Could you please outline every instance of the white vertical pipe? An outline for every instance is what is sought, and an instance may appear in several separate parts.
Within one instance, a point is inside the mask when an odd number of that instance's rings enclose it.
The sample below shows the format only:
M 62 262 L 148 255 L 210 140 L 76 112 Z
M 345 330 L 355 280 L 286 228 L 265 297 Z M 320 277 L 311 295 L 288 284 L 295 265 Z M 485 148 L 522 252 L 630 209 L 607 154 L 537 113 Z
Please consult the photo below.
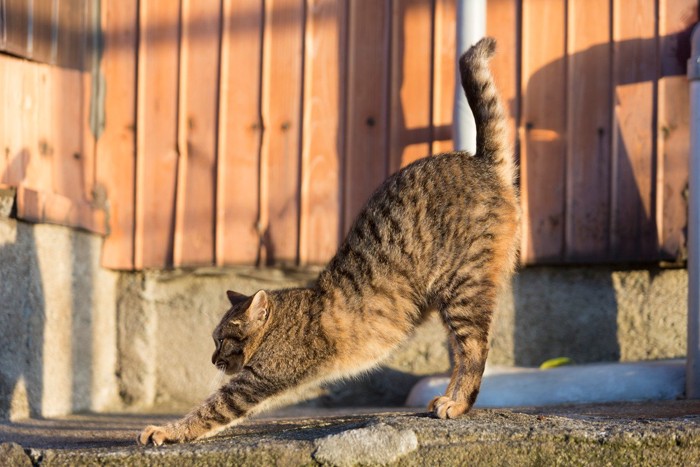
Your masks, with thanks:
M 688 77 L 690 81 L 690 140 L 689 173 L 688 232 L 688 299 L 686 389 L 686 397 L 692 399 L 700 398 L 700 26 L 696 26 L 692 36 L 692 52 L 688 64 Z
M 456 17 L 456 41 L 457 63 L 461 54 L 485 35 L 486 25 L 486 0 L 457 0 Z M 476 149 L 476 131 L 474 118 L 462 89 L 458 66 L 457 67 L 453 122 L 453 141 L 455 150 L 465 150 L 474 153 Z

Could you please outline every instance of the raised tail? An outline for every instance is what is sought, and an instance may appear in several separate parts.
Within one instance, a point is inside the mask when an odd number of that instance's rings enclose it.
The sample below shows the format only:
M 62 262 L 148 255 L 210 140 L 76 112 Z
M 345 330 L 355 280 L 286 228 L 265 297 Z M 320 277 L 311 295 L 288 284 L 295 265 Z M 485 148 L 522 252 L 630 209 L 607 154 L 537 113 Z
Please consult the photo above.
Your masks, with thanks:
M 462 85 L 476 122 L 476 156 L 489 159 L 498 167 L 501 177 L 505 183 L 513 185 L 515 181 L 515 168 L 505 112 L 491 72 L 488 66 L 489 60 L 496 50 L 496 43 L 495 39 L 487 37 L 482 39 L 462 55 L 459 63 Z

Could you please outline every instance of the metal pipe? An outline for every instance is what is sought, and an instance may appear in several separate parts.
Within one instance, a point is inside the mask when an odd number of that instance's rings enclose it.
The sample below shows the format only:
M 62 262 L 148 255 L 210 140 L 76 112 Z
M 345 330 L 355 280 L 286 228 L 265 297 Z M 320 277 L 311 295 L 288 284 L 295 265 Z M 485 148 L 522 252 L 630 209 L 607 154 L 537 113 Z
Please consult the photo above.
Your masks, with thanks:
M 690 139 L 689 172 L 688 231 L 688 301 L 686 383 L 686 397 L 690 399 L 700 398 L 700 25 L 695 27 L 691 40 L 692 52 L 688 64 L 688 78 L 690 82 Z
M 486 23 L 486 0 L 457 0 L 456 11 L 456 41 L 457 63 L 461 54 L 485 35 Z M 461 85 L 458 66 L 457 66 L 453 121 L 453 142 L 455 150 L 466 150 L 474 153 L 476 149 L 476 129 L 473 115 L 469 107 Z

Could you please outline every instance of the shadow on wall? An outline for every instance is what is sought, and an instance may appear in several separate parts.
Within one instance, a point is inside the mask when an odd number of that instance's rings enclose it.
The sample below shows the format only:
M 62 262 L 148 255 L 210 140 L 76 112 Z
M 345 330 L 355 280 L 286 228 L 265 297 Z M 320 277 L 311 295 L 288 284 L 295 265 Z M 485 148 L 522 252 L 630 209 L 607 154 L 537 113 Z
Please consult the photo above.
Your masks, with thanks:
M 97 304 L 95 285 L 98 246 L 93 245 L 89 235 L 68 228 L 28 223 L 8 218 L 0 219 L 0 323 L 0 418 L 16 419 L 57 415 L 90 409 L 108 399 L 114 390 L 109 381 L 92 373 L 95 366 L 94 351 L 110 353 L 109 349 L 96 347 L 102 344 L 107 348 L 115 340 L 107 335 L 97 337 L 93 323 L 95 317 L 105 322 L 104 311 Z M 24 170 L 30 159 L 26 150 L 13 160 L 13 167 Z M 94 387 L 96 381 L 105 387 Z
M 684 140 L 683 131 L 687 131 L 687 116 L 679 115 L 675 105 L 687 107 L 686 63 L 690 54 L 689 39 L 698 14 L 688 15 L 688 26 L 680 33 L 649 39 L 636 39 L 599 44 L 547 64 L 532 74 L 522 98 L 521 135 L 523 192 L 527 197 L 524 216 L 530 222 L 525 251 L 526 259 L 540 264 L 608 262 L 613 261 L 639 262 L 681 258 L 683 254 L 678 244 L 675 251 L 668 251 L 659 235 L 668 227 L 678 227 L 681 238 L 684 226 L 667 224 L 680 224 L 685 216 L 669 217 L 664 210 L 686 208 L 682 193 L 687 184 L 687 161 L 676 155 L 683 147 L 676 148 L 674 154 L 667 154 L 667 139 L 675 137 Z M 671 86 L 663 96 L 659 91 L 661 79 L 673 77 L 679 81 L 663 81 Z M 663 225 L 657 225 L 657 213 L 663 213 Z M 662 115 L 661 99 L 669 108 Z M 657 199 L 665 204 L 657 206 Z
M 527 193 L 524 216 L 531 220 L 526 257 L 540 264 L 638 263 L 642 269 L 662 258 L 674 260 L 683 256 L 683 224 L 685 205 L 683 191 L 687 185 L 687 173 L 684 161 L 664 152 L 668 143 L 656 141 L 678 130 L 677 138 L 683 138 L 683 117 L 672 116 L 682 123 L 657 137 L 657 130 L 676 109 L 668 109 L 663 116 L 657 102 L 661 78 L 678 77 L 678 105 L 682 105 L 690 35 L 698 13 L 692 10 L 687 16 L 687 28 L 679 33 L 654 39 L 635 39 L 597 45 L 550 63 L 536 71 L 529 80 L 523 99 L 521 146 L 524 153 L 522 177 L 523 191 Z M 620 306 L 612 269 L 587 266 L 583 268 L 526 268 L 513 281 L 514 314 L 513 356 L 515 365 L 536 366 L 548 359 L 563 356 L 572 357 L 577 363 L 621 360 L 621 340 L 629 329 L 619 329 Z M 678 245 L 669 247 L 662 235 L 670 228 L 677 228 L 669 237 L 679 236 Z M 585 68 L 574 74 L 573 63 Z M 618 293 L 627 293 L 618 283 Z M 678 211 L 675 218 L 667 210 Z M 654 345 L 645 341 L 640 347 Z M 657 184 L 660 176 L 668 178 Z M 660 218 L 665 225 L 656 225 Z
M 0 418 L 20 418 L 42 416 L 42 409 L 44 364 L 43 359 L 45 316 L 44 292 L 33 229 L 24 228 L 17 221 L 0 218 L 0 298 L 0 342 L 4 343 L 0 347 Z M 10 167 L 24 173 L 29 158 L 24 150 L 12 160 Z M 7 174 L 3 172 L 0 181 L 6 180 Z
M 593 268 L 557 268 L 537 267 L 522 271 L 513 279 L 513 290 L 515 310 L 514 335 L 514 364 L 518 366 L 538 366 L 548 359 L 565 356 L 571 358 L 577 363 L 605 361 L 618 361 L 621 355 L 617 323 L 618 305 L 610 271 Z

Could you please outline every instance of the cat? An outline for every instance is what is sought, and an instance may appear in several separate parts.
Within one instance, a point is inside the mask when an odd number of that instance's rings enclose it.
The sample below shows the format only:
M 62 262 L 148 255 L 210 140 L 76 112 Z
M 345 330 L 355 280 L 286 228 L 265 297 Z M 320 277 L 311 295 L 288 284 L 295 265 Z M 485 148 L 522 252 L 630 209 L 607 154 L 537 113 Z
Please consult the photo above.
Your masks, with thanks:
M 183 442 L 208 437 L 288 396 L 324 382 L 340 379 L 372 368 L 405 340 L 431 311 L 437 311 L 446 325 L 455 366 L 445 394 L 432 400 L 427 410 L 440 419 L 459 417 L 470 409 L 477 397 L 488 351 L 488 332 L 499 287 L 510 277 L 516 262 L 520 215 L 514 163 L 508 137 L 505 114 L 487 63 L 497 47 L 494 39 L 484 38 L 462 55 L 459 65 L 463 87 L 475 117 L 477 133 L 476 156 L 463 151 L 441 154 L 418 160 L 389 177 L 365 205 L 338 251 L 311 288 L 259 291 L 252 296 L 227 291 L 231 306 L 213 332 L 215 349 L 211 362 L 232 379 L 181 420 L 165 426 L 147 426 L 137 438 L 141 445 Z

